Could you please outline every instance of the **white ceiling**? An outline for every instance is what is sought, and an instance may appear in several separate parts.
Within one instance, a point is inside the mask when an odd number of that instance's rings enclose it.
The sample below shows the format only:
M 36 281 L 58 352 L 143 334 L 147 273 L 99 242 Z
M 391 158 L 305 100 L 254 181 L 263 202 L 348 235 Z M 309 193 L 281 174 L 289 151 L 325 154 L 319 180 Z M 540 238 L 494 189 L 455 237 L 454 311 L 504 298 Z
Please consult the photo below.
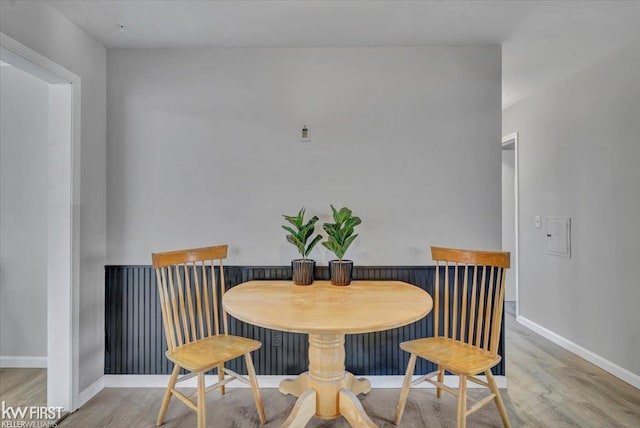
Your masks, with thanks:
M 503 107 L 508 106 L 563 78 L 567 77 L 620 48 L 640 38 L 640 1 L 303 1 L 235 1 L 145 0 L 49 0 L 51 5 L 107 47 L 299 47 L 408 46 L 478 44 L 501 44 L 503 48 Z M 124 25 L 125 31 L 121 33 L 119 25 Z

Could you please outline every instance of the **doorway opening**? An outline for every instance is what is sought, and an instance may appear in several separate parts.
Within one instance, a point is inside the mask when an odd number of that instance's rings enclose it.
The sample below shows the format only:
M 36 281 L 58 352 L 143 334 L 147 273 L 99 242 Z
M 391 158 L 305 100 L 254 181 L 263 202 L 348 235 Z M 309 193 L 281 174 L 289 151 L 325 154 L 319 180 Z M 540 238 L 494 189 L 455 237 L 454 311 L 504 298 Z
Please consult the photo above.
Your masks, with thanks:
M 78 243 L 79 219 L 79 179 L 80 117 L 80 80 L 78 76 L 4 34 L 0 32 L 0 60 L 38 79 L 47 89 L 46 157 L 46 190 L 43 194 L 42 206 L 46 207 L 46 236 L 42 238 L 46 244 L 46 262 L 42 264 L 46 273 L 46 335 L 46 380 L 46 406 L 60 408 L 65 412 L 74 411 L 78 402 L 78 357 L 79 247 Z M 28 127 L 30 122 L 25 117 L 25 122 Z M 18 362 L 13 366 L 26 364 Z
M 518 141 L 518 133 L 516 132 L 502 137 L 502 247 L 503 251 L 508 251 L 512 254 L 511 263 L 513 274 L 506 277 L 505 301 L 510 302 L 515 302 L 516 316 L 520 315 L 519 314 L 518 281 L 519 276 L 518 253 Z
M 0 316 L 0 399 L 8 406 L 46 406 L 47 300 L 47 195 L 48 83 L 5 62 L 0 62 Z

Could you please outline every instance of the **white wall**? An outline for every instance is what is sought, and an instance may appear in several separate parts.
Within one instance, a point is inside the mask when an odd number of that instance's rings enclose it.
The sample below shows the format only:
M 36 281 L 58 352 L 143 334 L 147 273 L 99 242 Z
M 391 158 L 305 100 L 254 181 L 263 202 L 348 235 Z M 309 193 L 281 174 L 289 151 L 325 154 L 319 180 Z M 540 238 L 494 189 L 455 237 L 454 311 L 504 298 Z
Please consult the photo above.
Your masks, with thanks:
M 47 147 L 48 123 L 48 84 L 16 68 L 9 66 L 0 66 L 0 357 L 46 357 L 47 353 Z
M 65 17 L 44 2 L 1 2 L 0 4 L 0 31 L 48 58 L 81 77 L 82 96 L 80 165 L 76 165 L 80 172 L 80 188 L 79 205 L 80 225 L 79 235 L 80 259 L 79 263 L 80 279 L 79 384 L 80 392 L 103 376 L 104 352 L 104 268 L 106 253 L 106 57 L 106 49 Z
M 107 55 L 108 75 L 108 263 L 113 264 L 150 264 L 151 252 L 226 242 L 230 244 L 229 264 L 283 265 L 296 257 L 295 248 L 285 241 L 281 213 L 293 214 L 303 205 L 309 214 L 328 220 L 329 204 L 350 206 L 363 220 L 359 237 L 346 255 L 360 265 L 431 265 L 429 245 L 495 249 L 501 248 L 501 146 L 501 47 L 427 47 L 423 48 L 217 49 L 109 49 Z M 334 257 L 318 246 L 311 256 L 322 263 Z M 300 128 L 306 124 L 310 127 L 311 143 L 299 142 Z
M 514 184 L 515 172 L 515 149 L 506 149 L 502 151 L 502 250 L 507 251 L 511 253 L 511 268 L 507 274 L 506 280 L 505 297 L 506 301 L 516 301 L 515 276 L 515 188 Z
M 519 131 L 520 223 L 520 312 L 522 316 L 608 361 L 633 373 L 640 386 L 640 312 L 638 308 L 640 293 L 637 264 L 640 259 L 640 104 L 640 42 L 637 42 L 562 82 L 505 110 L 503 118 L 503 134 Z M 535 229 L 534 216 L 572 216 L 572 258 L 546 255 L 545 228 Z

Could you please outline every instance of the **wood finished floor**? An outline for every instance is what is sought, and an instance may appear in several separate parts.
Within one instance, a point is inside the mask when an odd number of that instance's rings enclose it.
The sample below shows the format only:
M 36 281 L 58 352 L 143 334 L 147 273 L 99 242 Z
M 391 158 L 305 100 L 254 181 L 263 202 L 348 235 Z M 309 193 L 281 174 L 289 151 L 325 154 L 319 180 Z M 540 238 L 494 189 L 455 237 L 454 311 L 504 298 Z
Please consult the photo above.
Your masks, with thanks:
M 513 427 L 576 427 L 587 428 L 613 427 L 640 428 L 640 391 L 514 322 L 513 308 L 508 308 L 506 321 L 508 390 L 501 390 Z M 79 410 L 62 421 L 59 425 L 64 428 L 79 427 L 153 427 L 164 391 L 160 389 L 133 388 L 127 389 L 110 389 L 102 391 Z M 215 428 L 234 428 L 257 427 L 259 423 L 250 389 L 229 389 L 223 398 L 216 391 L 207 395 L 207 426 Z M 432 390 L 411 390 L 401 427 L 455 427 L 455 398 L 446 393 L 438 400 Z M 375 423 L 382 427 L 391 427 L 399 393 L 398 389 L 375 389 L 365 396 L 361 396 L 362 404 Z M 268 421 L 265 428 L 278 427 L 285 420 L 294 404 L 296 398 L 282 395 L 276 389 L 262 389 L 262 396 Z M 174 399 L 170 406 L 164 427 L 196 427 L 196 414 Z M 467 427 L 502 427 L 495 405 L 490 404 L 467 418 Z M 307 427 L 349 427 L 343 418 L 333 421 L 313 420 Z M 481 390 L 470 390 L 471 397 L 484 396 Z
M 46 406 L 46 369 L 42 368 L 22 368 L 18 369 L 10 368 L 0 368 L 0 401 L 5 401 L 7 406 Z
M 47 402 L 47 370 L 43 368 L 2 368 L 0 371 L 0 402 L 5 402 L 5 407 L 24 407 L 35 406 L 39 407 L 46 406 Z M 40 419 L 32 420 L 30 416 L 23 418 L 12 419 L 6 418 L 8 423 L 4 425 L 0 424 L 0 427 L 20 427 L 19 422 L 22 421 L 26 423 L 25 427 L 32 423 L 37 423 L 32 426 L 46 426 L 40 423 L 50 422 L 53 423 L 58 419 L 58 414 L 49 419 L 44 420 Z M 0 420 L 4 424 L 5 420 L 4 415 L 0 415 Z M 67 415 L 63 414 L 60 417 Z

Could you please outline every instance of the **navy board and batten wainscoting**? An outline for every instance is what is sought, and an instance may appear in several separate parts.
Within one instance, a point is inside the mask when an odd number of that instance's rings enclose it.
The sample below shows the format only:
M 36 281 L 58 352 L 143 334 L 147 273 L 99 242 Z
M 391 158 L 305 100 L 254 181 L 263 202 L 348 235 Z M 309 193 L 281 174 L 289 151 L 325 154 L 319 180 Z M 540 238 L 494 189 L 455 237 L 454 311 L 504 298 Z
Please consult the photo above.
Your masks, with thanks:
M 165 356 L 166 346 L 157 291 L 155 273 L 151 266 L 131 265 L 127 266 L 105 266 L 105 375 L 159 375 L 170 374 L 173 366 Z M 404 341 L 433 335 L 433 310 L 428 316 L 412 324 L 400 328 L 372 333 L 349 335 L 345 337 L 346 357 L 346 370 L 358 375 L 403 375 L 410 355 L 400 349 L 399 344 Z M 229 317 L 229 333 L 259 340 L 264 345 L 252 355 L 257 375 L 296 375 L 308 369 L 308 335 L 283 332 L 254 326 Z M 413 284 L 433 295 L 435 275 L 435 267 L 356 267 L 353 272 L 354 280 L 398 280 Z M 239 266 L 224 266 L 226 288 L 251 280 L 285 280 L 291 278 L 291 267 Z M 504 359 L 491 371 L 495 375 L 505 375 L 504 332 L 502 328 L 498 353 Z M 425 374 L 437 369 L 432 363 L 420 359 L 415 370 L 416 375 Z M 228 368 L 246 374 L 243 358 L 228 363 Z M 328 267 L 316 267 L 315 279 L 329 279 Z

